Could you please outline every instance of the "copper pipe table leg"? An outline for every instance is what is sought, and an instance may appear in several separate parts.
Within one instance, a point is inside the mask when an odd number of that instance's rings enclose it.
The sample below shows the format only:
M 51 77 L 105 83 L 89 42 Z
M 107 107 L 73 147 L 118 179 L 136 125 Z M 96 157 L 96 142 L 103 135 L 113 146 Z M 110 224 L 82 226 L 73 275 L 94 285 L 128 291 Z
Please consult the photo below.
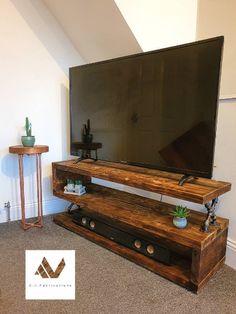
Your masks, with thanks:
M 26 228 L 25 219 L 25 203 L 24 186 L 24 176 L 23 171 L 24 173 L 23 166 L 23 155 L 18 155 L 19 169 L 20 185 L 20 189 L 21 205 L 22 219 L 22 223 L 23 229 L 28 229 Z
M 25 215 L 25 205 L 24 184 L 24 172 L 23 159 L 23 155 L 18 155 L 19 166 L 20 186 L 21 203 L 22 219 L 22 225 L 24 230 L 26 230 L 32 227 L 37 227 L 41 228 L 43 226 L 42 217 L 42 179 L 41 158 L 41 154 L 35 154 L 36 156 L 36 175 L 37 191 L 38 211 L 38 219 L 34 222 L 30 223 L 26 222 Z
M 9 146 L 9 152 L 18 155 L 20 186 L 21 210 L 22 216 L 22 226 L 24 230 L 26 230 L 32 227 L 37 227 L 41 228 L 43 226 L 43 222 L 42 193 L 42 174 L 41 157 L 42 153 L 45 153 L 49 151 L 49 147 L 45 145 L 36 145 L 32 147 L 27 147 L 21 145 Z M 25 212 L 25 205 L 24 182 L 24 165 L 23 156 L 25 155 L 31 155 L 35 156 L 36 160 L 36 180 L 37 192 L 38 212 L 38 216 L 37 220 L 31 223 L 26 221 Z
M 42 177 L 41 160 L 41 154 L 36 154 L 36 168 L 37 186 L 37 191 L 38 209 L 38 227 L 42 227 L 43 226 L 42 217 Z

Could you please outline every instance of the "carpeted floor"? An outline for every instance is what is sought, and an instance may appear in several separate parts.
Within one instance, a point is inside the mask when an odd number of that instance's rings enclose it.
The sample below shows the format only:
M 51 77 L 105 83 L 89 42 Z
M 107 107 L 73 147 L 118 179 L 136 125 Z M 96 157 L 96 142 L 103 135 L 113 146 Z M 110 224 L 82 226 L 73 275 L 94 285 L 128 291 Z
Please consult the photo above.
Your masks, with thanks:
M 36 313 L 40 314 L 81 313 L 113 313 L 129 313 L 161 314 L 166 313 L 197 314 L 201 313 L 228 314 L 236 314 L 236 271 L 227 266 L 223 267 L 209 282 L 198 296 L 134 264 L 119 256 L 88 241 L 69 231 L 58 226 L 52 222 L 52 217 L 46 217 L 43 229 L 32 229 L 25 232 L 20 228 L 19 222 L 0 224 L 0 314 Z M 71 249 L 76 250 L 76 301 L 25 301 L 24 261 L 25 249 Z

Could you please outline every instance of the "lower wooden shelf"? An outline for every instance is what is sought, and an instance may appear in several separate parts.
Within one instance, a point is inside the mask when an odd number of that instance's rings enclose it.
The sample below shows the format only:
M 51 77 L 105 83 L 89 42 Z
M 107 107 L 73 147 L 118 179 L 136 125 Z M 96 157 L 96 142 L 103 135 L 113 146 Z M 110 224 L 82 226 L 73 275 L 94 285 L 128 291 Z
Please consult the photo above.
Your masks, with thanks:
M 69 230 L 74 232 L 93 242 L 98 244 L 108 249 L 113 252 L 126 258 L 166 278 L 194 291 L 198 289 L 191 283 L 190 276 L 190 268 L 191 266 L 190 261 L 183 258 L 176 259 L 175 264 L 171 265 L 162 264 L 147 257 L 135 251 L 125 247 L 110 240 L 104 237 L 82 227 L 73 222 L 70 214 L 66 213 L 55 215 L 54 222 L 64 227 Z
M 176 206 L 137 195 L 90 183 L 92 184 L 87 184 L 87 193 L 81 196 L 65 194 L 62 188 L 54 191 L 54 195 L 81 206 L 83 208 L 95 213 L 105 220 L 107 219 L 112 220 L 118 224 L 122 224 L 122 226 L 133 227 L 140 230 L 140 232 L 144 233 L 159 240 L 160 236 L 163 240 L 170 241 L 176 245 L 182 245 L 186 248 L 204 249 L 210 243 L 228 226 L 228 220 L 217 216 L 218 226 L 211 226 L 209 232 L 205 233 L 201 231 L 201 227 L 205 219 L 205 214 L 191 210 L 191 214 L 188 220 L 188 224 L 187 228 L 181 230 L 176 228 L 172 223 L 172 217 L 170 213 Z
M 196 250 L 192 250 L 191 258 L 185 254 L 183 256 L 181 250 L 179 255 L 174 252 L 174 259 L 172 259 L 172 263 L 168 265 L 158 262 L 135 251 L 104 237 L 73 222 L 71 214 L 65 213 L 55 215 L 54 222 L 67 229 L 78 234 L 83 237 L 117 254 L 126 258 L 135 263 L 148 269 L 153 272 L 190 290 L 194 292 L 198 292 L 219 268 L 224 264 L 225 258 L 225 246 L 227 235 L 227 229 L 215 239 L 212 244 L 202 251 Z

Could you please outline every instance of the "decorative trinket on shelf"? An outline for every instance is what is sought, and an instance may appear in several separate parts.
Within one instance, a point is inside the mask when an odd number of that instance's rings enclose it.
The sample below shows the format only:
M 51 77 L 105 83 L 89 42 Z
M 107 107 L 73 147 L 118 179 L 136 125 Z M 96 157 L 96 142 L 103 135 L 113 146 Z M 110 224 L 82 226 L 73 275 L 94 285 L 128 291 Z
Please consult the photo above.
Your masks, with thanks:
M 186 227 L 187 225 L 187 216 L 188 216 L 190 212 L 187 208 L 180 205 L 177 205 L 175 209 L 170 214 L 174 216 L 173 220 L 173 224 L 178 228 L 182 229 Z
M 67 184 L 64 188 L 64 193 L 67 194 L 71 194 L 80 196 L 86 193 L 86 187 L 82 185 L 82 181 L 81 180 L 77 180 L 67 179 Z

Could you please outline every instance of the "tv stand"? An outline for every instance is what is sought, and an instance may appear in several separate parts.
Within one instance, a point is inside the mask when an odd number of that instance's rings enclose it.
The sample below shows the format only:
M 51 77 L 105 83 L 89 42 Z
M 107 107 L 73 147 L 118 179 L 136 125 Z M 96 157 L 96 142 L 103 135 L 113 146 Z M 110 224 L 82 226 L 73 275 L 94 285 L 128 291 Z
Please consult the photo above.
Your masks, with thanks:
M 186 175 L 183 175 L 180 179 L 178 183 L 179 186 L 183 186 L 184 184 L 184 183 L 188 182 L 192 182 L 194 180 L 198 179 L 197 177 L 190 175 L 184 174 Z
M 190 290 L 197 292 L 201 289 L 215 272 L 224 264 L 227 238 L 228 220 L 219 216 L 216 223 L 215 211 L 216 199 L 221 195 L 230 190 L 231 183 L 199 178 L 191 183 L 187 182 L 182 186 L 178 185 L 181 175 L 162 171 L 109 162 L 85 160 L 75 164 L 73 160 L 53 163 L 53 194 L 80 207 L 69 213 L 55 214 L 54 221 L 58 224 L 150 270 Z M 205 205 L 208 210 L 207 219 L 205 214 L 192 210 L 188 219 L 188 226 L 184 229 L 178 229 L 173 225 L 170 213 L 175 206 L 170 204 L 91 183 L 91 177 L 103 179 L 154 192 Z M 81 196 L 65 194 L 64 189 L 67 179 L 82 180 L 87 189 L 87 193 Z M 203 228 L 204 223 L 208 232 Z

